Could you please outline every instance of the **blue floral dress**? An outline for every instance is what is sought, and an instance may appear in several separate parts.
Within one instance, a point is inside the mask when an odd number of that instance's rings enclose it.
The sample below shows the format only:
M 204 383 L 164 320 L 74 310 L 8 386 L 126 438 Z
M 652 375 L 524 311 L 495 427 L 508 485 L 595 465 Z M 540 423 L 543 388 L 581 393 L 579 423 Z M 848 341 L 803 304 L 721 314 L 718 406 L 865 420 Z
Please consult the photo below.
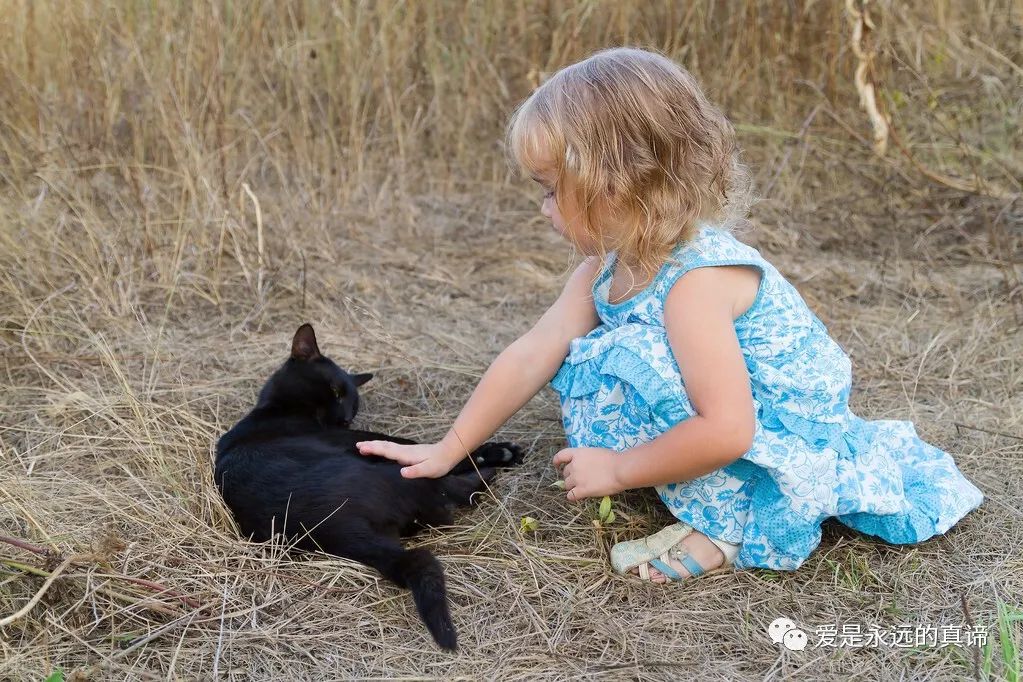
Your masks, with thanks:
M 662 324 L 665 296 L 680 276 L 696 267 L 743 264 L 758 267 L 762 279 L 753 305 L 733 323 L 750 377 L 757 424 L 751 449 L 731 465 L 689 481 L 659 486 L 655 490 L 674 516 L 705 534 L 741 546 L 734 566 L 792 570 L 800 566 L 821 541 L 820 522 L 831 516 L 852 528 L 897 544 L 917 543 L 946 531 L 983 501 L 983 495 L 957 468 L 951 456 L 921 440 L 910 422 L 890 420 L 866 421 L 850 412 L 851 362 L 791 284 L 753 248 L 741 243 L 729 233 L 707 226 L 691 241 L 679 246 L 646 290 L 618 304 L 609 304 L 608 295 L 615 260 L 612 252 L 594 284 L 593 293 L 601 324 L 588 335 L 571 341 L 568 357 L 550 384 L 559 394 L 569 447 L 594 446 L 620 451 L 653 439 L 695 413 Z

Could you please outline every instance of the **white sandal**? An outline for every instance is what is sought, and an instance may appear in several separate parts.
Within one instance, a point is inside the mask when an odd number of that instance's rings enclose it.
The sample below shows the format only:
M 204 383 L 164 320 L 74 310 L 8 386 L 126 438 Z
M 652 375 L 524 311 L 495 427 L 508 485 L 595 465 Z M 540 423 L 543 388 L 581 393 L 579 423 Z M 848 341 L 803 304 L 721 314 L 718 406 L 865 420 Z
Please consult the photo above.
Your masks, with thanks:
M 649 570 L 651 566 L 662 573 L 670 581 L 685 580 L 668 562 L 672 558 L 683 565 L 693 578 L 707 572 L 689 553 L 682 541 L 695 530 L 692 526 L 679 522 L 649 536 L 636 540 L 617 543 L 611 550 L 611 565 L 618 574 L 626 575 L 632 568 L 638 568 L 641 579 L 649 580 Z M 723 566 L 731 565 L 738 554 L 740 546 L 707 536 L 724 554 Z

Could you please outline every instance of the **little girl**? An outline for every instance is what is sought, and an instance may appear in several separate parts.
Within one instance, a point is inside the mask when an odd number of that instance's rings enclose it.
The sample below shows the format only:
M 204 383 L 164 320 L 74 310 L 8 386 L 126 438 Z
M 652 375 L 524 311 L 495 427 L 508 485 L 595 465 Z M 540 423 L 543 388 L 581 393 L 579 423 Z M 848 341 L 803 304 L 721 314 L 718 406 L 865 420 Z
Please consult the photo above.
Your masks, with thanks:
M 586 257 L 541 319 L 494 360 L 445 437 L 438 443 L 408 446 L 376 441 L 359 443 L 360 452 L 399 461 L 403 477 L 439 477 L 484 441 L 548 382 L 559 394 L 569 447 L 555 454 L 554 466 L 561 466 L 568 500 L 578 501 L 651 485 L 678 522 L 644 539 L 618 543 L 610 552 L 613 569 L 658 582 L 683 579 L 723 565 L 791 570 L 800 566 L 820 542 L 822 520 L 834 516 L 847 526 L 897 544 L 917 543 L 948 530 L 984 499 L 946 453 L 920 440 L 909 421 L 864 421 L 849 411 L 851 362 L 790 283 L 754 249 L 736 240 L 727 229 L 748 211 L 748 173 L 738 161 L 733 128 L 684 69 L 658 54 L 636 49 L 610 49 L 558 71 L 518 108 L 509 126 L 508 145 L 517 162 L 544 190 L 542 214 Z

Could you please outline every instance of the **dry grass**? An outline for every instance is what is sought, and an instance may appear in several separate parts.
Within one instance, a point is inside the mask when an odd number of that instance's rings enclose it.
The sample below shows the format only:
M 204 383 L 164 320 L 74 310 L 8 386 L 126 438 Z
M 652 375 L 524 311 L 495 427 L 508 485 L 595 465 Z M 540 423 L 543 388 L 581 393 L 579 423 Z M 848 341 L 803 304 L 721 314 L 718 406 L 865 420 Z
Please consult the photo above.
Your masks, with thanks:
M 58 666 L 84 679 L 559 678 L 959 678 L 1013 675 L 998 640 L 990 657 L 963 647 L 778 650 L 764 629 L 779 614 L 810 628 L 827 623 L 993 624 L 997 604 L 1022 602 L 1020 482 L 1023 472 L 1023 206 L 1020 202 L 1023 8 L 1011 1 L 872 3 L 875 90 L 906 150 L 873 157 L 869 119 L 858 103 L 843 2 L 635 3 L 191 3 L 3 1 L 0 21 L 0 534 L 29 545 L 0 544 L 0 619 L 21 610 L 58 570 L 38 605 L 0 631 L 0 679 L 41 679 Z M 361 424 L 423 439 L 441 435 L 491 358 L 540 314 L 557 293 L 572 256 L 537 217 L 534 192 L 510 173 L 497 145 L 507 113 L 545 73 L 608 44 L 657 46 L 688 64 L 735 120 L 763 196 L 750 239 L 794 281 L 854 360 L 854 410 L 863 417 L 912 419 L 923 437 L 948 451 L 988 499 L 949 534 L 910 548 L 886 545 L 828 522 L 820 549 L 796 572 L 723 572 L 684 586 L 654 587 L 616 578 L 606 563 L 610 542 L 655 530 L 668 520 L 651 494 L 631 493 L 615 501 L 619 520 L 602 532 L 590 525 L 596 504 L 572 505 L 553 489 L 549 459 L 562 443 L 556 400 L 545 390 L 498 434 L 528 446 L 531 456 L 455 527 L 422 536 L 445 565 L 462 647 L 456 657 L 437 651 L 414 614 L 410 598 L 364 567 L 342 560 L 290 558 L 278 548 L 241 542 L 211 480 L 211 443 L 248 408 L 301 321 L 314 322 L 326 352 L 349 368 L 378 373 L 367 389 Z M 538 534 L 520 536 L 519 518 L 538 518 Z

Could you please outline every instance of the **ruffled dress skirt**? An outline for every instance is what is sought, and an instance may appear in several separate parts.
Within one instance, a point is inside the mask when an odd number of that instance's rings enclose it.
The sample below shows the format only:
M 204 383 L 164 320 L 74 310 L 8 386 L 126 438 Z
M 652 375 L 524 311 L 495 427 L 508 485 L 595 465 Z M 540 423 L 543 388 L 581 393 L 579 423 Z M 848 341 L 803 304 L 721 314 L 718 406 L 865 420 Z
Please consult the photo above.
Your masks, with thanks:
M 752 448 L 731 465 L 693 480 L 656 487 L 658 495 L 673 515 L 708 536 L 741 545 L 734 566 L 792 570 L 800 566 L 820 543 L 822 521 L 832 516 L 849 527 L 894 544 L 914 544 L 945 532 L 983 501 L 982 492 L 962 475 L 950 455 L 920 439 L 911 422 L 890 420 L 865 421 L 848 410 L 850 372 L 849 359 L 820 325 L 792 351 L 764 362 L 752 348 L 742 348 L 751 379 L 757 422 Z M 563 422 L 570 447 L 596 446 L 620 452 L 654 438 L 695 413 L 662 326 L 627 322 L 617 326 L 602 325 L 572 343 L 568 357 L 550 384 L 560 395 Z

